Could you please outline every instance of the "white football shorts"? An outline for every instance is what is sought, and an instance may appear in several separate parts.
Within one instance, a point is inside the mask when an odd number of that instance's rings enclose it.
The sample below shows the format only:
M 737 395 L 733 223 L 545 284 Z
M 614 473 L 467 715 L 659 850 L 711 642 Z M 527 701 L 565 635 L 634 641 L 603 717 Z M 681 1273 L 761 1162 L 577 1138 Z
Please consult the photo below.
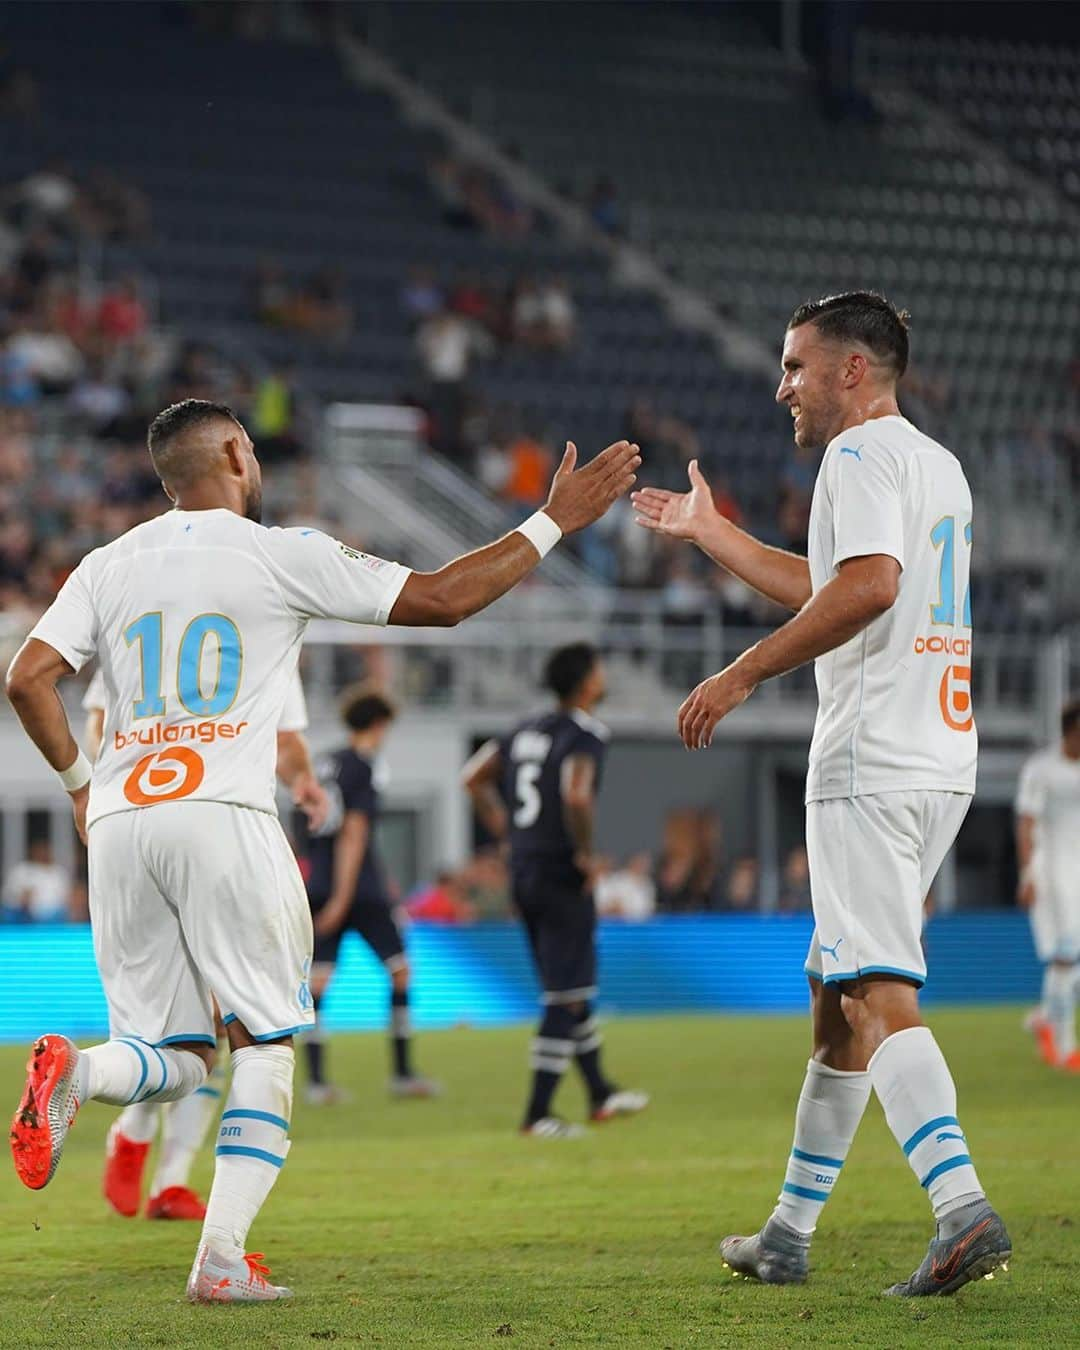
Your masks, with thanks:
M 1080 895 L 1066 893 L 1065 889 L 1041 880 L 1036 868 L 1035 886 L 1036 900 L 1029 913 L 1029 917 L 1037 959 L 1044 964 L 1054 961 L 1073 963 L 1080 961 Z
M 111 1037 L 133 1036 L 153 1045 L 192 1040 L 213 1044 L 216 1038 L 210 991 L 215 995 L 226 1023 L 238 1019 L 256 1040 L 270 1040 L 309 1029 L 315 1019 L 308 981 L 314 939 L 305 889 L 294 857 L 277 817 L 259 810 L 213 801 L 180 801 L 108 815 L 93 823 L 88 835 L 90 906 L 96 960 L 108 1003 Z
M 806 836 L 815 927 L 805 967 L 807 975 L 829 984 L 876 973 L 897 975 L 922 985 L 927 975 L 921 938 L 925 897 L 971 805 L 971 794 L 912 790 L 809 802 L 806 808 Z

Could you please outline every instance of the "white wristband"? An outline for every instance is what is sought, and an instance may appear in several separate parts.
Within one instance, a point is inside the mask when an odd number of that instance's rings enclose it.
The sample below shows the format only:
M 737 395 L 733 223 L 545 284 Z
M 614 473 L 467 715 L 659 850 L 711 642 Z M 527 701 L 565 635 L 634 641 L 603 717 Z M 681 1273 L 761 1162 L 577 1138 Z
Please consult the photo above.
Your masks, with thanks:
M 562 539 L 562 529 L 542 510 L 535 513 L 517 527 L 517 531 L 525 536 L 535 547 L 542 559 Z
M 58 775 L 65 790 L 70 793 L 78 791 L 89 782 L 92 774 L 92 764 L 80 747 L 77 756 L 71 765 L 65 771 L 58 771 Z

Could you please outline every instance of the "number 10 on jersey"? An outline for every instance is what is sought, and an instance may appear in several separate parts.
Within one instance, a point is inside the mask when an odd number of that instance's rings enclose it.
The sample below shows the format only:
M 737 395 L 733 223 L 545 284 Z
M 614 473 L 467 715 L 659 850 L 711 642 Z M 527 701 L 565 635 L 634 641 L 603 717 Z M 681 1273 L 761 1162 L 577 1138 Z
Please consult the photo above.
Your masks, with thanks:
M 955 626 L 956 613 L 955 553 L 956 545 L 956 517 L 946 516 L 941 519 L 930 533 L 931 543 L 935 549 L 941 549 L 938 600 L 930 606 L 930 618 L 932 625 Z M 961 623 L 963 627 L 971 628 L 972 622 L 969 580 L 964 592 Z M 970 548 L 972 538 L 972 524 L 969 520 L 963 527 L 963 539 Z
M 239 689 L 243 660 L 242 640 L 236 624 L 224 615 L 208 613 L 197 616 L 189 622 L 180 641 L 177 664 L 176 693 L 183 707 L 191 714 L 202 717 L 220 716 L 232 706 Z M 133 706 L 133 716 L 138 719 L 165 715 L 166 708 L 163 683 L 164 621 L 161 612 L 150 612 L 133 621 L 122 633 L 129 647 L 138 642 L 140 652 L 142 693 Z M 210 693 L 203 692 L 202 672 L 204 646 L 208 639 L 215 643 L 217 652 L 217 669 Z

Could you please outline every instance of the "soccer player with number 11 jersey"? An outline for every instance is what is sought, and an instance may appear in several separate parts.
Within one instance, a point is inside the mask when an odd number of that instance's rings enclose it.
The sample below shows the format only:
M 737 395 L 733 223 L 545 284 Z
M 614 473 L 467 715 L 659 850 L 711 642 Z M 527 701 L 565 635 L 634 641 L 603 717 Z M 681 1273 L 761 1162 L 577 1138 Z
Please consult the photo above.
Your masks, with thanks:
M 724 1240 L 721 1253 L 732 1270 L 771 1283 L 800 1283 L 808 1277 L 810 1236 L 839 1176 L 872 1090 L 876 1091 L 896 1140 L 930 1201 L 938 1227 L 925 1258 L 911 1277 L 886 1291 L 899 1296 L 945 1295 L 1004 1264 L 1012 1251 L 1008 1233 L 984 1194 L 957 1111 L 957 1093 L 945 1058 L 919 1012 L 918 991 L 927 976 L 920 939 L 923 900 L 967 812 L 974 792 L 977 748 L 971 698 L 969 567 L 973 501 L 959 460 L 900 415 L 896 386 L 909 360 L 906 316 L 874 292 L 852 292 L 805 304 L 795 311 L 786 330 L 777 400 L 790 410 L 799 447 L 826 447 L 813 494 L 807 559 L 765 546 L 718 515 L 696 462 L 690 465 L 690 493 L 645 489 L 633 495 L 640 524 L 693 542 L 724 567 L 795 616 L 691 693 L 678 712 L 679 732 L 688 750 L 708 747 L 717 723 L 768 680 L 814 659 L 819 705 L 806 782 L 806 829 L 815 929 L 805 967 L 812 994 L 814 1046 L 796 1113 L 794 1140 L 777 1206 L 759 1234 Z

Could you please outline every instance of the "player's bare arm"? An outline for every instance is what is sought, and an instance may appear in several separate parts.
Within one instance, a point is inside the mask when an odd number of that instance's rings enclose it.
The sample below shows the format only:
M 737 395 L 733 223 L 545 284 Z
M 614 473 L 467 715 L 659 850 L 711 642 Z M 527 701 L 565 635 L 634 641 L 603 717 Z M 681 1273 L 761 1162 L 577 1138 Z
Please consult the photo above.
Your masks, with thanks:
M 370 837 L 369 817 L 363 812 L 347 811 L 334 845 L 333 888 L 329 899 L 314 919 L 315 934 L 320 937 L 332 935 L 342 927 L 352 904 Z
M 592 883 L 595 804 L 595 762 L 589 755 L 570 755 L 563 762 L 560 779 L 560 792 L 567 831 L 574 846 L 575 863 Z
M 457 559 L 435 572 L 410 574 L 391 611 L 388 623 L 407 626 L 453 626 L 488 606 L 512 588 L 537 566 L 542 556 L 538 548 L 517 529 L 492 544 Z M 565 536 L 596 522 L 633 484 L 640 459 L 637 446 L 621 440 L 612 444 L 582 468 L 577 468 L 577 448 L 570 442 L 554 478 L 543 512 Z
M 498 840 L 505 840 L 509 831 L 509 822 L 507 810 L 498 789 L 498 783 L 502 770 L 502 758 L 498 743 L 494 738 L 484 743 L 467 762 L 462 772 L 462 784 L 472 800 L 476 813 L 486 831 Z
M 1022 813 L 1017 816 L 1016 829 L 1016 840 L 1017 860 L 1020 872 L 1017 894 L 1017 901 L 1024 909 L 1029 909 L 1035 904 L 1036 892 L 1032 871 L 1035 846 L 1036 818 L 1032 814 Z
M 13 659 L 6 676 L 6 690 L 9 701 L 28 735 L 54 770 L 61 773 L 74 765 L 81 752 L 71 732 L 66 710 L 57 690 L 58 681 L 75 673 L 73 668 L 52 646 L 36 638 L 28 638 Z M 76 825 L 81 838 L 85 841 L 85 821 L 89 790 L 88 785 L 70 793 Z
M 325 821 L 329 810 L 329 800 L 315 773 L 307 740 L 301 731 L 279 730 L 277 734 L 277 777 L 290 792 L 295 805 L 305 814 L 311 830 L 319 830 Z
M 692 542 L 714 561 L 770 600 L 792 611 L 799 611 L 811 595 L 809 564 L 805 558 L 764 544 L 728 520 L 716 510 L 710 487 L 694 459 L 687 467 L 691 489 L 685 494 L 646 486 L 631 495 L 637 523 L 657 533 Z
M 889 555 L 877 554 L 841 562 L 837 575 L 821 588 L 789 622 L 749 649 L 724 670 L 701 683 L 680 706 L 677 720 L 679 735 L 687 749 L 706 748 L 719 721 L 748 698 L 763 681 L 788 672 L 844 644 L 894 605 L 900 577 L 900 564 Z

